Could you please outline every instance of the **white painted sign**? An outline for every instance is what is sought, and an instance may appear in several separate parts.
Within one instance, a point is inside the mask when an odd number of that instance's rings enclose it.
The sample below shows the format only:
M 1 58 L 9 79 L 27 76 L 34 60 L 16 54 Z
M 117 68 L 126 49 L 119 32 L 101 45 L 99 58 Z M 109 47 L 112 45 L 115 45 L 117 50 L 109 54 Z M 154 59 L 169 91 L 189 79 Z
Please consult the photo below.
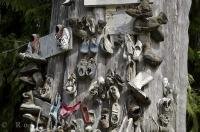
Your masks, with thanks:
M 114 5 L 125 5 L 129 4 L 140 3 L 140 0 L 84 0 L 84 5 L 87 6 L 99 6 Z M 153 2 L 153 0 L 150 0 L 150 2 Z

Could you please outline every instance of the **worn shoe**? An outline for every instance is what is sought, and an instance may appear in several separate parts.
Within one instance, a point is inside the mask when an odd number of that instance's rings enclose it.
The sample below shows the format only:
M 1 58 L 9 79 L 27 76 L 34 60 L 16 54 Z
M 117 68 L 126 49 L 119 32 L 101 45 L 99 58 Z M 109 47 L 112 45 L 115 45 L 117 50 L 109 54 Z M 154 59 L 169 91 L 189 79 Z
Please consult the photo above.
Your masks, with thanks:
M 113 100 L 115 102 L 117 102 L 118 101 L 120 97 L 120 93 L 118 88 L 117 87 L 113 85 L 114 86 L 110 86 L 109 91 L 109 95 L 112 101 Z
M 144 53 L 143 58 L 146 63 L 154 67 L 158 66 L 162 63 L 162 59 L 154 53 L 151 49 L 147 49 Z
M 80 52 L 84 54 L 88 54 L 89 52 L 89 41 L 84 40 L 81 45 L 80 50 Z
M 133 87 L 137 89 L 140 89 L 141 90 L 143 86 L 144 86 L 149 83 L 149 82 L 153 80 L 153 77 L 149 74 L 146 72 L 139 72 L 134 79 L 133 79 L 129 82 L 127 83 L 132 87 Z
M 164 41 L 164 35 L 158 28 L 157 30 L 151 31 L 150 34 L 151 39 L 152 39 L 156 42 L 158 43 Z
M 49 76 L 47 76 L 45 83 L 43 88 L 39 90 L 41 98 L 45 100 L 50 101 L 51 99 L 51 93 L 50 92 L 53 88 L 53 79 L 54 81 L 53 77 Z
M 36 88 L 41 87 L 43 86 L 44 82 L 41 72 L 36 72 L 32 75 L 33 79 L 34 83 L 35 81 L 36 87 Z
M 102 37 L 100 41 L 100 46 L 103 52 L 110 54 L 113 54 L 114 50 L 113 52 L 113 46 L 111 42 L 108 38 L 108 35 L 107 35 L 103 37 Z
M 72 4 L 76 1 L 72 0 L 64 0 L 66 1 L 62 3 L 62 5 L 67 6 L 73 5 Z
M 19 57 L 23 59 L 23 60 L 27 60 L 31 62 L 40 63 L 45 63 L 48 61 L 43 57 L 42 57 L 39 55 L 35 53 L 34 54 L 30 53 L 19 53 Z
M 72 106 L 67 105 L 63 103 L 61 106 L 60 113 L 60 114 L 63 118 L 67 117 L 72 114 L 80 108 L 81 102 L 78 102 L 78 103 Z
M 19 78 L 20 80 L 31 85 L 35 85 L 34 81 L 33 81 L 32 77 L 27 76 L 23 76 Z
M 86 75 L 92 79 L 94 76 L 95 78 L 96 72 L 96 62 L 94 58 L 90 58 L 90 59 L 87 64 L 88 64 L 87 67 L 86 71 Z
M 136 44 L 135 45 L 133 57 L 133 59 L 139 61 L 140 60 L 140 56 L 142 52 L 142 47 L 143 45 L 140 40 L 137 40 Z
M 24 67 L 20 70 L 20 74 L 25 75 L 31 75 L 35 72 L 39 71 L 39 69 L 36 64 L 32 63 L 30 63 Z
M 23 114 L 22 117 L 28 120 L 33 123 L 37 123 L 38 121 L 38 124 L 43 124 L 44 122 L 43 123 L 41 119 L 37 120 L 39 119 L 31 114 L 27 113 L 25 114 Z
M 149 0 L 142 0 L 140 4 L 134 9 L 130 9 L 126 11 L 127 14 L 133 17 L 149 17 L 153 16 L 152 10 L 149 4 Z
M 91 17 L 87 16 L 89 17 L 86 17 L 86 26 L 88 27 L 91 34 L 95 34 L 95 19 Z
M 89 48 L 91 53 L 96 54 L 98 51 L 98 45 L 99 47 L 98 43 L 97 43 L 95 38 L 92 38 L 90 41 Z
M 67 93 L 71 95 L 76 96 L 77 94 L 77 83 L 76 76 L 73 72 L 69 77 L 65 86 L 65 88 L 64 88 Z
M 119 132 L 125 132 L 125 130 L 127 127 L 128 117 L 126 115 L 123 119 L 122 123 L 120 127 Z
M 60 43 L 61 43 L 59 47 L 63 50 L 68 50 L 72 49 L 72 45 L 70 43 L 71 35 L 70 37 L 70 32 L 68 28 L 64 28 L 63 30 L 62 37 L 60 39 Z
M 110 127 L 109 118 L 109 110 L 107 108 L 103 108 L 101 114 L 101 118 L 99 122 L 101 124 L 99 124 L 101 128 L 106 129 L 108 129 Z
M 90 110 L 88 111 L 91 122 L 93 125 L 95 122 L 96 116 L 95 115 L 95 111 L 94 110 Z
M 133 119 L 131 118 L 128 119 L 128 124 L 125 132 L 129 132 L 133 130 Z
M 96 30 L 97 34 L 102 34 L 103 30 L 105 27 L 107 23 L 106 22 L 102 20 L 98 20 L 98 24 L 96 26 Z
M 83 104 L 81 104 L 81 110 L 83 119 L 85 124 L 92 124 L 92 121 L 91 121 L 89 112 L 87 106 Z
M 86 59 L 81 59 L 78 65 L 77 66 L 77 72 L 79 77 L 83 77 L 86 76 L 86 73 L 88 62 Z
M 118 122 L 119 124 L 120 114 L 120 105 L 117 103 L 113 103 L 112 107 L 111 118 L 111 122 L 114 127 L 117 126 Z

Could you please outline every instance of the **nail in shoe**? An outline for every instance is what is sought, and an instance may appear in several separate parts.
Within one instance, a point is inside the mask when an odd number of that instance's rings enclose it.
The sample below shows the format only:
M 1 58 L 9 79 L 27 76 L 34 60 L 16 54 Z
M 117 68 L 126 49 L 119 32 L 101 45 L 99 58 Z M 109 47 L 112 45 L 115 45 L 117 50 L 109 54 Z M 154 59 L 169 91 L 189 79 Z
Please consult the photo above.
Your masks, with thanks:
M 86 75 L 90 77 L 91 79 L 95 77 L 96 71 L 96 62 L 94 58 L 90 58 L 90 60 L 88 62 L 86 73 Z
M 102 34 L 103 30 L 105 27 L 107 23 L 106 22 L 102 20 L 98 20 L 98 24 L 96 26 L 96 30 L 97 34 Z
M 89 41 L 84 40 L 81 45 L 80 50 L 81 53 L 85 54 L 89 53 Z
M 128 84 L 132 87 L 137 88 L 135 89 L 140 89 L 141 90 L 143 86 L 144 86 L 149 83 L 149 82 L 153 80 L 153 77 L 149 74 L 146 72 L 139 72 L 136 76 L 136 77 L 131 80 Z
M 117 87 L 113 85 L 114 86 L 110 86 L 109 91 L 109 96 L 112 98 L 110 99 L 114 101 L 114 102 L 118 101 L 120 97 L 120 93 L 118 88 Z
M 154 53 L 151 49 L 147 49 L 144 53 L 143 57 L 145 62 L 151 66 L 155 67 L 160 65 L 162 63 L 162 59 Z
M 90 118 L 90 117 L 87 106 L 83 104 L 82 103 L 81 108 L 82 116 L 85 124 L 92 124 L 92 122 Z
M 99 122 L 100 123 L 100 127 L 104 129 L 108 129 L 110 127 L 109 120 L 109 110 L 107 108 L 103 108 L 101 114 L 101 118 Z
M 33 96 L 32 91 L 29 91 L 22 94 L 22 95 L 24 98 L 24 103 L 21 104 L 20 109 L 21 111 L 25 111 L 33 113 L 31 112 L 35 113 L 38 113 L 41 109 L 41 107 L 34 104 L 33 100 Z
M 108 38 L 108 35 L 104 35 L 101 39 L 100 42 L 100 46 L 103 52 L 110 54 L 113 54 L 113 46 L 111 42 Z
M 115 126 L 113 127 L 117 126 L 117 125 L 119 122 L 120 117 L 119 119 L 120 116 L 120 105 L 117 103 L 113 103 L 112 108 L 111 116 L 111 120 L 112 126 Z
M 39 69 L 36 64 L 32 63 L 29 63 L 28 65 L 24 67 L 20 70 L 20 74 L 25 75 L 31 75 L 35 72 L 39 71 Z
M 33 81 L 32 77 L 27 76 L 23 76 L 19 78 L 20 80 L 26 83 L 33 85 L 35 85 L 34 81 Z
M 62 3 L 62 5 L 67 6 L 73 5 L 71 4 L 75 2 L 74 0 L 64 0 L 66 1 Z
M 139 61 L 140 60 L 140 56 L 142 52 L 142 47 L 143 45 L 140 40 L 137 40 L 136 44 L 135 45 L 133 58 L 134 60 L 138 60 Z
M 66 92 L 71 95 L 76 96 L 77 94 L 77 83 L 76 76 L 73 72 L 68 78 L 67 82 L 64 89 L 65 89 Z
M 67 117 L 72 114 L 80 108 L 81 102 L 78 102 L 77 104 L 70 106 L 63 103 L 61 106 L 60 113 L 60 114 L 63 118 Z
M 96 38 L 92 38 L 90 41 L 89 48 L 91 53 L 96 54 L 98 51 L 98 43 L 96 43 Z
M 150 38 L 154 40 L 154 41 L 158 43 L 164 41 L 164 33 L 163 35 L 162 31 L 159 30 L 161 29 L 156 29 L 158 30 L 151 31 L 150 36 L 152 37 Z
M 54 102 L 51 107 L 50 109 L 50 113 L 49 114 L 56 123 L 57 123 L 58 119 L 58 112 L 60 108 L 61 104 L 61 96 L 57 93 L 56 97 L 55 98 Z
M 142 0 L 140 4 L 135 8 L 131 9 L 128 9 L 126 12 L 127 14 L 133 17 L 149 17 L 153 16 L 152 10 L 149 4 L 149 0 Z
M 77 66 L 77 72 L 79 77 L 85 77 L 86 75 L 86 73 L 88 62 L 86 59 L 81 59 L 78 65 Z
M 126 104 L 127 105 L 128 117 L 133 119 L 133 122 L 137 121 L 141 118 L 143 114 L 143 110 L 142 110 L 141 106 L 139 106 L 137 102 L 134 98 L 134 97 L 130 95 L 131 96 L 128 96 Z

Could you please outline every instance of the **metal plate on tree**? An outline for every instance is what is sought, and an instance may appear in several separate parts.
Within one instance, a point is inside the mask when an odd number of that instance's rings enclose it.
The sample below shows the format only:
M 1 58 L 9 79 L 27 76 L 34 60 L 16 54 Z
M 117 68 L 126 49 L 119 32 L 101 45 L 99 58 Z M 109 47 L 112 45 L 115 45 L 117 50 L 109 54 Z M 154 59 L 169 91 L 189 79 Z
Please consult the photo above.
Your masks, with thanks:
M 52 33 L 50 34 L 40 38 L 40 47 L 41 55 L 43 58 L 47 58 L 63 53 L 67 51 L 68 51 L 68 50 L 64 50 L 59 47 L 58 44 L 59 46 L 58 42 L 59 43 L 56 39 L 55 37 L 55 33 Z M 73 38 L 72 37 L 72 32 L 71 28 L 66 28 L 69 30 L 70 34 L 70 38 L 69 45 L 70 49 L 69 50 L 71 49 L 72 49 Z
M 84 0 L 84 5 L 87 6 L 100 6 L 115 5 L 124 5 L 129 4 L 140 3 L 140 0 Z M 153 2 L 153 0 L 150 0 L 150 2 Z
M 130 16 L 126 14 L 124 10 L 117 11 L 116 8 L 107 8 L 106 11 L 106 21 L 107 23 L 106 28 L 106 32 L 109 34 L 132 34 L 133 30 L 133 21 L 134 21 L 133 17 Z

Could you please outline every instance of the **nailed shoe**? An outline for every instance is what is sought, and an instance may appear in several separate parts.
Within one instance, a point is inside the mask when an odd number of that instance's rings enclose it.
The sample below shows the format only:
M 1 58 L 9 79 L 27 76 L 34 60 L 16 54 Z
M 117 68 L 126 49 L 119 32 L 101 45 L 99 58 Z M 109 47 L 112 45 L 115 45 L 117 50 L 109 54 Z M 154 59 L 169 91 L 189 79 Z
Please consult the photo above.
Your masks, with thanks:
M 63 103 L 61 106 L 60 113 L 60 115 L 64 118 L 72 114 L 80 108 L 81 102 L 78 102 L 78 103 L 72 106 L 67 105 Z
M 74 0 L 64 0 L 66 1 L 62 3 L 62 5 L 67 6 L 73 5 L 71 4 L 75 2 Z
M 84 40 L 81 45 L 80 50 L 81 53 L 85 54 L 89 53 L 89 41 Z
M 89 59 L 86 71 L 86 75 L 90 77 L 91 79 L 95 76 L 96 72 L 96 62 L 94 58 L 90 58 L 90 61 Z
M 126 106 L 127 104 L 128 117 L 133 119 L 133 123 L 134 122 L 138 120 L 142 117 L 143 113 L 143 112 L 142 108 L 138 105 L 137 101 L 135 100 L 133 96 L 129 95 L 131 96 L 128 96 Z
M 154 53 L 151 49 L 147 49 L 144 53 L 143 57 L 145 62 L 154 67 L 155 67 L 161 64 L 162 63 L 162 59 Z
M 107 23 L 106 22 L 102 20 L 98 20 L 98 24 L 96 26 L 96 30 L 97 34 L 102 34 L 103 30 Z
M 119 123 L 119 121 L 120 117 L 119 119 L 120 113 L 120 105 L 117 103 L 113 103 L 112 107 L 111 120 L 112 125 L 115 126 Z
M 90 117 L 87 106 L 83 104 L 81 104 L 81 110 L 83 119 L 85 124 L 91 124 L 92 122 L 90 118 Z
M 57 123 L 58 119 L 58 112 L 60 108 L 61 104 L 61 96 L 57 93 L 56 97 L 55 98 L 54 102 L 51 107 L 50 109 L 50 113 L 49 114 L 56 123 Z
M 77 83 L 76 76 L 73 72 L 69 77 L 66 84 L 64 89 L 65 89 L 68 94 L 76 96 L 77 94 Z
M 33 85 L 35 85 L 34 81 L 33 81 L 32 77 L 24 76 L 23 76 L 19 78 L 20 80 L 26 83 Z
M 77 66 L 77 72 L 79 77 L 83 77 L 86 76 L 86 72 L 88 63 L 86 59 L 81 59 L 78 65 Z
M 142 0 L 140 4 L 134 9 L 130 9 L 126 11 L 127 14 L 133 17 L 149 17 L 153 16 L 152 10 L 149 4 L 149 0 Z
M 134 79 L 133 79 L 129 82 L 127 83 L 132 87 L 133 87 L 137 89 L 140 89 L 141 90 L 143 86 L 144 86 L 149 83 L 149 82 L 153 80 L 153 77 L 149 74 L 146 72 L 139 72 Z
M 34 73 L 35 72 L 39 71 L 39 69 L 36 64 L 32 63 L 30 63 L 24 67 L 20 70 L 20 74 L 26 75 L 30 75 Z
M 40 106 L 36 106 L 33 101 L 33 96 L 32 91 L 29 91 L 22 94 L 22 95 L 24 98 L 24 103 L 21 104 L 20 109 L 22 111 L 32 112 L 35 113 L 35 112 L 38 113 L 41 109 L 41 107 Z
M 91 53 L 96 54 L 98 51 L 98 44 L 95 38 L 92 38 L 90 41 L 89 48 Z
M 104 35 L 101 39 L 100 42 L 100 46 L 103 52 L 104 50 L 105 53 L 112 54 L 114 53 L 112 52 L 114 52 L 112 48 L 113 48 L 113 46 L 111 42 L 108 38 L 108 35 Z
M 101 114 L 101 118 L 99 122 L 100 123 L 100 127 L 104 129 L 106 129 L 110 127 L 109 120 L 109 110 L 107 108 L 103 108 Z

